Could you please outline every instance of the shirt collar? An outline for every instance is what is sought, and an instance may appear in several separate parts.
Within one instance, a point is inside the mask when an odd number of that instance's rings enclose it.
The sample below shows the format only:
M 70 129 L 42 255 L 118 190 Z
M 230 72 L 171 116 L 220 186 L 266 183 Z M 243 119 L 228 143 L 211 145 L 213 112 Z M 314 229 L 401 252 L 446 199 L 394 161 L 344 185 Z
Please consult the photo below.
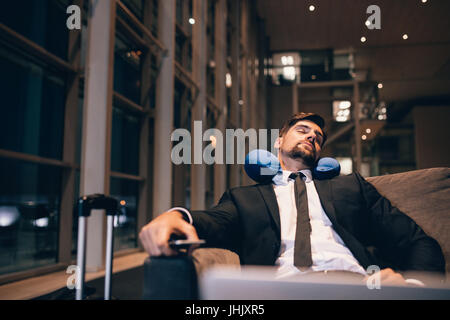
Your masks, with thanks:
M 277 173 L 272 180 L 275 185 L 286 185 L 288 184 L 290 179 L 289 178 L 290 174 L 294 172 L 286 170 L 282 170 Z M 312 174 L 311 170 L 307 169 L 303 170 L 298 171 L 302 173 L 306 176 L 306 182 L 309 182 L 313 180 L 312 178 Z

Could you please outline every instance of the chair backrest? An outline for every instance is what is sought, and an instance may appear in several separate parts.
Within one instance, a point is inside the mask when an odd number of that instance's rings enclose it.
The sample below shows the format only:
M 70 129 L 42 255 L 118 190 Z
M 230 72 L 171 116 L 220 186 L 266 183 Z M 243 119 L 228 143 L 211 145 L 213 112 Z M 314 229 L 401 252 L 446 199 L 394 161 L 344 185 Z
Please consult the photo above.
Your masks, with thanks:
M 446 262 L 446 272 L 448 278 L 450 273 L 450 168 L 431 168 L 395 174 L 366 178 L 374 187 L 396 207 L 414 220 L 425 232 L 439 243 L 443 251 Z

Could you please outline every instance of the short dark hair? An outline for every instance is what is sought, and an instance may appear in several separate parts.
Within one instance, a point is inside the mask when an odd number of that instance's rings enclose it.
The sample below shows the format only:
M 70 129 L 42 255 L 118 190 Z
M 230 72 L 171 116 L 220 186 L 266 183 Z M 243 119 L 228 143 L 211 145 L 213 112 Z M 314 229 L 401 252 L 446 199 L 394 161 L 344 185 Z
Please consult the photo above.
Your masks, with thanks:
M 289 130 L 292 127 L 298 122 L 302 120 L 308 120 L 313 122 L 321 128 L 323 135 L 322 147 L 325 143 L 327 138 L 327 136 L 324 129 L 325 125 L 325 121 L 324 120 L 320 115 L 313 113 L 307 113 L 301 112 L 295 114 L 289 119 L 284 123 L 279 133 L 280 137 L 284 136 Z

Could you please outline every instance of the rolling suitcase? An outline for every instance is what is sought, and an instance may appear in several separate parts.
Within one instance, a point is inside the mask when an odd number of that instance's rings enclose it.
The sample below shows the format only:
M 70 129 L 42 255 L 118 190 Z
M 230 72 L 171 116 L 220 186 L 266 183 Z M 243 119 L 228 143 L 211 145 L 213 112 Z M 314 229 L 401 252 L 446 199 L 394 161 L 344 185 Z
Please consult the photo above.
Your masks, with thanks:
M 116 199 L 100 194 L 91 195 L 82 197 L 78 201 L 78 241 L 77 264 L 79 268 L 79 285 L 76 290 L 76 300 L 82 300 L 84 292 L 86 245 L 86 232 L 87 220 L 90 216 L 92 209 L 101 209 L 106 210 L 107 220 L 107 243 L 106 250 L 105 273 L 104 300 L 111 300 L 111 283 L 113 254 L 113 238 L 114 218 L 118 211 L 118 202 Z

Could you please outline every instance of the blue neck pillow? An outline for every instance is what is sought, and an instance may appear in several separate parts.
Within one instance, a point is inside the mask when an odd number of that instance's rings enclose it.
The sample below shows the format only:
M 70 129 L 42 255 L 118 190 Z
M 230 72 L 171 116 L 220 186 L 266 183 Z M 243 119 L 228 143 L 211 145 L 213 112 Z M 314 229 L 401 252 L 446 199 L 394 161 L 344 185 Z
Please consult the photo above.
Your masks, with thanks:
M 277 173 L 282 170 L 280 163 L 277 157 L 269 151 L 260 149 L 255 149 L 246 156 L 244 168 L 248 176 L 257 183 L 265 183 L 270 182 Z M 313 168 L 312 172 L 314 179 L 321 180 L 331 179 L 332 178 L 339 175 L 341 170 L 339 162 L 333 158 L 326 157 L 319 160 L 315 168 Z

